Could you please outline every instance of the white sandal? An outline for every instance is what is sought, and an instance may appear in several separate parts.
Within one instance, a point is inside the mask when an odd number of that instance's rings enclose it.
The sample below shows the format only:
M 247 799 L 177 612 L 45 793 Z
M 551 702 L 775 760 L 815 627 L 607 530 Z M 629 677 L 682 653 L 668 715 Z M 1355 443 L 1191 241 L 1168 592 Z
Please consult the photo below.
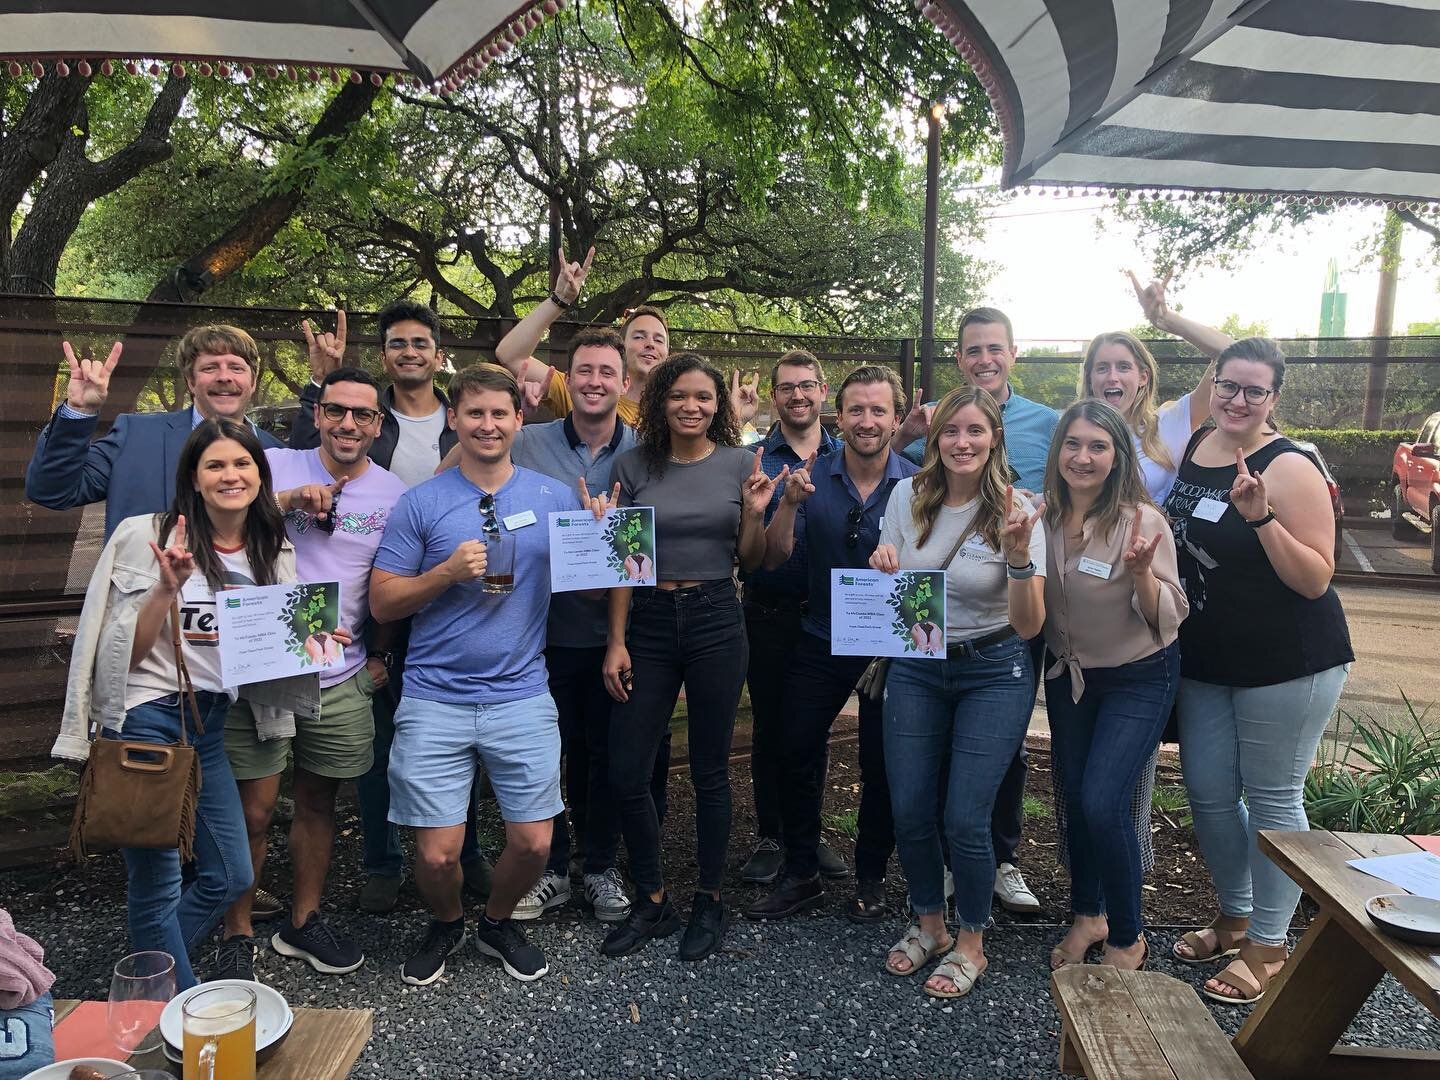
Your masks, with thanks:
M 947 991 L 934 988 L 927 984 L 923 988 L 927 995 L 941 999 L 953 999 L 965 996 L 972 990 L 984 971 L 988 969 L 988 963 L 985 968 L 979 967 L 964 954 L 957 950 L 949 952 L 931 974 L 931 978 L 939 976 L 950 980 L 953 986 L 952 990 Z
M 884 969 L 890 974 L 899 977 L 910 977 L 919 972 L 925 965 L 950 949 L 952 942 L 939 942 L 919 926 L 918 922 L 909 926 L 900 940 L 888 950 Z M 897 952 L 903 953 L 910 961 L 911 967 L 904 971 L 893 967 L 890 957 Z

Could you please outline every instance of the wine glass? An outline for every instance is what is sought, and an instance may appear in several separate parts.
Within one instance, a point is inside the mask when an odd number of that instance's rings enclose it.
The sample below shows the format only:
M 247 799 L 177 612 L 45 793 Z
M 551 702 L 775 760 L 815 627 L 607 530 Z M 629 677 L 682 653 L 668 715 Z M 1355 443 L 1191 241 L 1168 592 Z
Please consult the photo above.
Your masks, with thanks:
M 166 1004 L 174 997 L 176 988 L 174 959 L 170 954 L 160 951 L 144 951 L 126 956 L 115 967 L 108 1001 L 107 1030 L 116 1047 L 128 1055 L 153 1051 L 161 1046 L 160 1017 Z

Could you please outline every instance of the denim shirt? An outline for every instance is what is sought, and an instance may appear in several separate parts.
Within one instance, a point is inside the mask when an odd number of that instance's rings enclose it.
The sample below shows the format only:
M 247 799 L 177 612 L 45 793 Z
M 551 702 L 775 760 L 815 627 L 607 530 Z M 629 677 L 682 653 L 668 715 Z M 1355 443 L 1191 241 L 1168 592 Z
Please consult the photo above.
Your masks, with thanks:
M 804 598 L 809 590 L 806 543 L 803 536 L 797 535 L 791 557 L 775 570 L 756 569 L 741 576 L 747 585 Z M 778 421 L 762 441 L 755 445 L 762 451 L 761 470 L 773 479 L 788 465 L 792 472 L 805 463 L 788 444 Z M 844 444 L 822 427 L 820 444 L 817 451 L 817 464 L 840 452 Z M 768 526 L 783 496 L 783 485 L 777 485 L 765 513 L 764 524 Z

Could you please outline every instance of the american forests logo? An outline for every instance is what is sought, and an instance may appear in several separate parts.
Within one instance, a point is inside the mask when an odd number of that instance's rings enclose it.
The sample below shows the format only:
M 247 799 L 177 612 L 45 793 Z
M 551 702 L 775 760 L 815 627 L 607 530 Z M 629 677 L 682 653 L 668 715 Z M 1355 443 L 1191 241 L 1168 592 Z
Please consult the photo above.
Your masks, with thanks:
M 241 602 L 239 598 L 226 598 L 225 602 L 227 609 L 239 609 L 241 606 Z

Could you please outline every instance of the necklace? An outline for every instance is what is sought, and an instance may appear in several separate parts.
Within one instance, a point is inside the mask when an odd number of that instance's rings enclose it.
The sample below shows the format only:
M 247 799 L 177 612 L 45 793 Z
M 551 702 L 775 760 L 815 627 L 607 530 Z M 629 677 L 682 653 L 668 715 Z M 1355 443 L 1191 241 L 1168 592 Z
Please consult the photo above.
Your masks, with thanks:
M 716 448 L 716 444 L 710 444 L 704 452 L 697 456 L 692 458 L 683 458 L 672 453 L 669 457 L 670 462 L 681 464 L 692 464 L 704 460 L 713 454 Z

